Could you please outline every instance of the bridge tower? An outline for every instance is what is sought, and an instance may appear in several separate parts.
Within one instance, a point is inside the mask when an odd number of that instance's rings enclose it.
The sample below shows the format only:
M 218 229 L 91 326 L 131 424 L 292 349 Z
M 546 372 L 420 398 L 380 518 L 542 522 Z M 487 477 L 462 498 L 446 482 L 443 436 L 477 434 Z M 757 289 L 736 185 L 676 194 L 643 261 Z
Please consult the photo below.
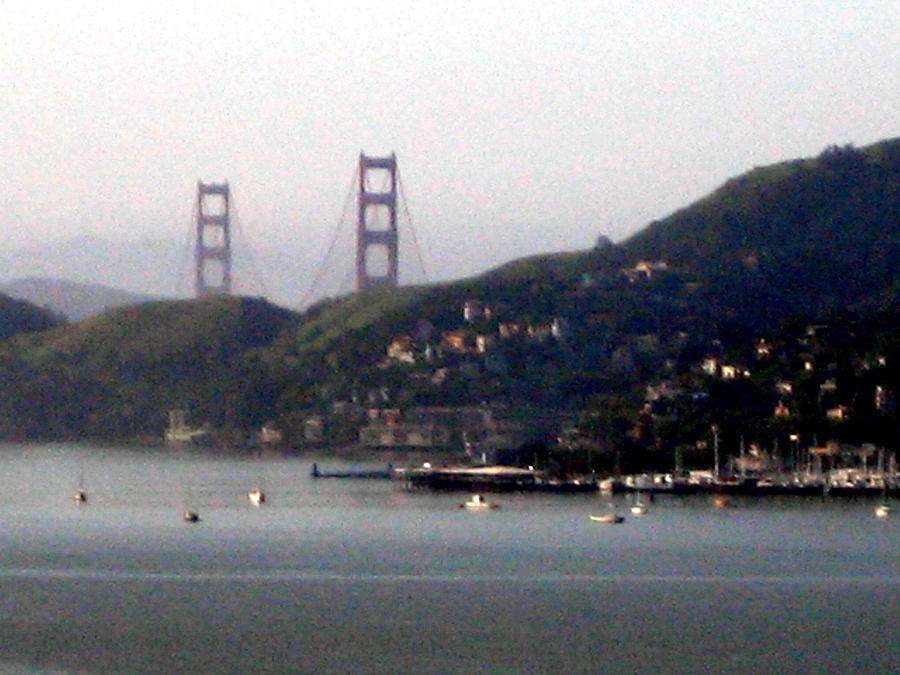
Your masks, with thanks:
M 231 243 L 230 220 L 230 191 L 228 183 L 204 183 L 198 181 L 195 262 L 195 288 L 197 297 L 231 293 Z
M 398 283 L 397 183 L 397 165 L 395 153 L 385 157 L 371 157 L 361 153 L 359 160 L 359 184 L 356 265 L 357 290 L 364 290 L 380 285 L 396 287 Z M 370 267 L 370 253 L 382 254 L 383 269 L 374 272 Z M 373 181 L 379 174 L 387 185 L 376 188 Z M 386 210 L 386 220 L 375 217 Z

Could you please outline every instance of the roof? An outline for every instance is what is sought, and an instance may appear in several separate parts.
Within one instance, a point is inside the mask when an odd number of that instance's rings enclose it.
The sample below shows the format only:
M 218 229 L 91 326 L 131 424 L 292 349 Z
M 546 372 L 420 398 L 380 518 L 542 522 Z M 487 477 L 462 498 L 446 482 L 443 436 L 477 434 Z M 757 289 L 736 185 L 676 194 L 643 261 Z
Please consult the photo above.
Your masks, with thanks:
M 498 466 L 470 467 L 444 467 L 433 470 L 438 473 L 461 475 L 484 476 L 515 476 L 536 475 L 538 472 L 532 469 L 528 469 L 517 467 L 496 465 Z

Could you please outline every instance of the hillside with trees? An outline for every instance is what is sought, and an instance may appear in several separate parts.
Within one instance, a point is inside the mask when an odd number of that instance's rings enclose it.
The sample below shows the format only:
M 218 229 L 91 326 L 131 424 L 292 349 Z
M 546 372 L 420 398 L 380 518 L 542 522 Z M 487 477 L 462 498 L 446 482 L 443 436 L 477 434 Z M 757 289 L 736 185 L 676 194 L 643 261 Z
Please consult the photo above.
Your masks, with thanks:
M 21 335 L 0 345 L 0 365 L 5 386 L 0 401 L 0 425 L 4 436 L 52 438 L 97 437 L 124 438 L 152 434 L 158 438 L 165 426 L 167 410 L 180 408 L 207 422 L 229 428 L 245 428 L 261 424 L 260 415 L 271 395 L 267 370 L 259 365 L 259 350 L 298 318 L 296 314 L 257 299 L 218 297 L 192 301 L 163 301 L 116 309 L 85 321 L 36 334 Z
M 771 381 L 753 379 L 774 366 L 754 363 L 742 369 L 752 376 L 728 379 L 701 374 L 701 364 L 710 358 L 746 360 L 759 339 L 800 340 L 807 325 L 852 323 L 855 358 L 867 352 L 895 353 L 878 345 L 890 342 L 900 281 L 900 138 L 861 148 L 828 148 L 818 157 L 757 168 L 724 184 L 709 196 L 657 222 L 619 245 L 600 237 L 594 250 L 531 257 L 509 263 L 483 275 L 448 284 L 375 290 L 323 302 L 298 315 L 257 300 L 230 298 L 151 303 L 110 311 L 80 323 L 0 343 L 0 365 L 6 388 L 0 403 L 0 434 L 7 436 L 135 436 L 161 433 L 166 409 L 184 408 L 192 419 L 247 435 L 266 421 L 285 431 L 290 442 L 301 439 L 310 418 L 332 420 L 338 407 L 406 410 L 441 407 L 472 407 L 560 413 L 560 418 L 581 420 L 571 428 L 572 447 L 586 439 L 598 449 L 632 447 L 631 458 L 653 451 L 669 458 L 674 447 L 696 447 L 712 418 L 771 418 Z M 665 405 L 647 401 L 648 385 L 682 393 Z M 895 372 L 888 367 L 877 386 L 896 392 Z M 352 439 L 358 419 L 339 423 L 343 440 Z M 887 329 L 876 334 L 863 330 L 870 320 Z M 745 431 L 761 437 L 765 423 Z
M 38 307 L 29 302 L 11 297 L 0 293 L 0 340 L 6 339 L 20 333 L 42 331 L 60 325 L 64 322 L 63 318 L 49 310 Z

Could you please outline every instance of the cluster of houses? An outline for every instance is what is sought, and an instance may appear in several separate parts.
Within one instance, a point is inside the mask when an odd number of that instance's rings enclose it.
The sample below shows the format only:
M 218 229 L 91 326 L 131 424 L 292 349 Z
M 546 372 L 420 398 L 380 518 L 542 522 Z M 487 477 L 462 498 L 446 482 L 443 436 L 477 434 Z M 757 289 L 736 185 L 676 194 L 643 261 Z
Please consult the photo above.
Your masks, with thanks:
M 728 380 L 753 377 L 750 360 L 757 369 L 778 374 L 766 384 L 777 398 L 773 411 L 773 417 L 785 419 L 795 416 L 794 405 L 814 395 L 826 419 L 833 421 L 847 421 L 853 414 L 852 403 L 862 403 L 860 407 L 883 413 L 892 412 L 895 406 L 894 395 L 887 377 L 887 357 L 877 353 L 862 356 L 837 352 L 829 347 L 828 333 L 832 328 L 825 325 L 808 325 L 803 335 L 793 337 L 778 345 L 764 337 L 755 341 L 750 359 L 730 359 L 712 354 L 702 361 L 700 368 L 707 376 Z M 839 373 L 845 384 L 839 388 Z M 781 367 L 772 368 L 774 362 Z
M 708 385 L 715 381 L 723 383 L 745 381 L 763 402 L 769 401 L 769 428 L 782 431 L 782 452 L 798 454 L 802 450 L 812 457 L 834 457 L 840 455 L 867 457 L 873 454 L 873 445 L 860 439 L 865 432 L 865 425 L 859 425 L 849 434 L 844 433 L 850 423 L 896 414 L 895 385 L 885 356 L 864 343 L 853 345 L 854 338 L 845 334 L 845 327 L 816 324 L 807 326 L 800 335 L 788 335 L 777 341 L 767 338 L 757 338 L 743 355 L 709 354 L 696 364 L 693 378 L 663 379 L 646 387 L 644 411 L 663 419 L 677 401 L 702 402 L 710 396 Z M 773 457 L 752 439 L 747 439 L 739 460 L 743 469 L 758 469 Z M 766 441 L 777 446 L 779 441 L 777 434 Z
M 505 341 L 516 340 L 538 343 L 543 343 L 552 340 L 565 340 L 570 330 L 568 321 L 560 317 L 551 318 L 547 323 L 529 324 L 514 322 L 493 322 L 494 314 L 492 308 L 476 300 L 465 301 L 462 312 L 463 326 L 453 330 L 443 331 L 438 337 L 429 322 L 421 322 L 414 334 L 396 335 L 386 348 L 386 358 L 381 367 L 399 364 L 432 363 L 438 361 L 447 355 L 490 355 L 498 345 Z M 492 363 L 488 358 L 484 364 L 490 371 Z M 476 327 L 492 326 L 489 332 Z
M 896 412 L 895 385 L 887 375 L 887 358 L 879 353 L 844 348 L 848 343 L 841 326 L 818 324 L 808 326 L 799 334 L 754 339 L 741 353 L 714 347 L 685 373 L 685 361 L 679 359 L 693 343 L 689 334 L 674 332 L 620 336 L 596 352 L 596 368 L 633 378 L 646 375 L 645 363 L 656 363 L 656 378 L 646 386 L 645 400 L 635 412 L 642 437 L 651 438 L 655 421 L 670 415 L 676 401 L 702 405 L 715 381 L 750 385 L 770 409 L 769 420 L 790 431 L 801 420 L 808 430 L 811 417 L 817 418 L 823 431 L 818 454 L 833 453 L 841 425 L 867 414 L 890 414 Z M 368 448 L 466 450 L 471 456 L 494 458 L 537 439 L 559 438 L 561 429 L 572 428 L 578 412 L 514 413 L 490 400 L 470 406 L 403 406 L 383 388 L 332 404 L 331 410 L 308 416 L 301 425 L 301 437 L 290 440 L 308 443 L 355 443 Z M 410 331 L 394 336 L 386 345 L 378 366 L 400 386 L 416 386 L 439 395 L 447 380 L 518 376 L 512 355 L 533 348 L 554 362 L 553 353 L 560 354 L 559 367 L 565 367 L 565 356 L 574 352 L 593 324 L 574 326 L 563 316 L 549 316 L 542 321 L 508 320 L 489 304 L 473 297 L 462 304 L 457 324 L 440 331 L 424 318 Z M 619 273 L 630 284 L 643 284 L 674 272 L 666 261 L 641 261 Z M 766 452 L 750 438 L 742 459 L 749 466 L 761 462 Z M 274 443 L 282 440 L 276 429 L 264 431 Z M 797 431 L 787 435 L 796 446 L 801 442 Z

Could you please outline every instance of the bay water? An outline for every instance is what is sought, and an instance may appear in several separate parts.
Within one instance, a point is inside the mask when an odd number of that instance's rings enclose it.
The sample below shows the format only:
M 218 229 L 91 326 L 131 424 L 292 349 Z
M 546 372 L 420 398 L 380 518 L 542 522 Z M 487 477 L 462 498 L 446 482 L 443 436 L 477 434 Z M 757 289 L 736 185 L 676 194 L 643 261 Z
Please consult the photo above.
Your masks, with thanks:
M 501 509 L 475 513 L 459 507 L 467 495 L 406 490 L 400 481 L 310 478 L 311 464 L 340 469 L 345 463 L 314 456 L 246 456 L 151 449 L 58 444 L 0 444 L 0 673 L 670 673 L 727 672 L 900 673 L 900 512 L 876 520 L 873 501 L 814 498 L 735 498 L 732 508 L 716 509 L 706 497 L 657 497 L 644 517 L 629 516 L 627 497 L 613 499 L 627 520 L 621 525 L 597 524 L 588 517 L 609 510 L 608 495 L 498 494 Z M 269 499 L 260 509 L 250 504 L 246 493 L 258 485 Z M 192 525 L 181 518 L 185 509 L 197 510 L 202 520 Z M 77 506 L 71 496 L 81 486 L 89 502 Z

